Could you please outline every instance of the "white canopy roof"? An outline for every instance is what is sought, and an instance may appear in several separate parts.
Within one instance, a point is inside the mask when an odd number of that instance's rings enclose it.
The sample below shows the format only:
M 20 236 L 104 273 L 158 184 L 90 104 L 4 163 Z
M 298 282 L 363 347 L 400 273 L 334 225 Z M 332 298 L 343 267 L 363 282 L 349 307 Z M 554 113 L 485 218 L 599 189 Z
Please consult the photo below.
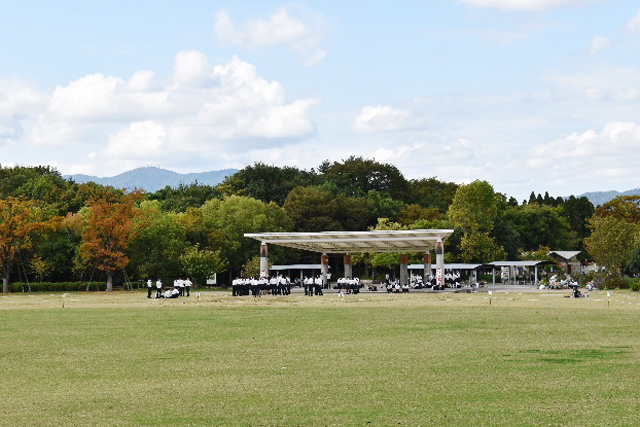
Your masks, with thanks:
M 450 263 L 444 265 L 444 270 L 474 270 L 487 265 L 485 264 L 480 264 L 458 263 Z M 424 264 L 411 264 L 407 266 L 409 270 L 424 270 Z M 436 269 L 436 265 L 432 263 L 431 269 L 434 270 Z
M 539 260 L 528 260 L 524 261 L 495 261 L 488 264 L 496 267 L 531 267 L 540 265 L 545 264 L 553 264 L 549 261 Z
M 316 232 L 290 233 L 245 233 L 244 236 L 258 240 L 265 244 L 276 244 L 289 247 L 323 253 L 359 253 L 368 252 L 372 253 L 389 252 L 405 253 L 414 252 L 426 252 L 434 249 L 438 240 L 444 241 L 455 231 L 450 229 L 420 229 L 416 230 L 391 230 L 357 231 Z
M 290 265 L 273 265 L 269 267 L 269 270 L 279 271 L 286 270 L 321 270 L 322 266 L 321 264 L 292 264 Z

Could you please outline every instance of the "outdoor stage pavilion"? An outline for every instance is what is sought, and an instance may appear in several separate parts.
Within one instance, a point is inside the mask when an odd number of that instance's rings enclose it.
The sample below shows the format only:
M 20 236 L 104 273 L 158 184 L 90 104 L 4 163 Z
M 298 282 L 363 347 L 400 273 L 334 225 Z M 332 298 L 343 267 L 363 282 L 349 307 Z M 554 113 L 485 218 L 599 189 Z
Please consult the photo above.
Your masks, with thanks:
M 443 284 L 444 276 L 444 241 L 455 231 L 450 229 L 420 229 L 416 230 L 389 230 L 355 231 L 307 232 L 290 232 L 244 233 L 244 237 L 256 239 L 261 242 L 260 249 L 260 275 L 267 278 L 269 274 L 268 259 L 268 245 L 273 244 L 316 252 L 321 254 L 321 271 L 326 285 L 328 270 L 328 254 L 343 254 L 345 277 L 350 278 L 352 273 L 351 253 L 399 253 L 400 277 L 400 284 L 408 284 L 408 253 L 424 253 L 424 281 L 429 280 L 428 274 L 431 270 L 431 251 L 435 250 L 436 257 L 435 276 L 438 284 Z

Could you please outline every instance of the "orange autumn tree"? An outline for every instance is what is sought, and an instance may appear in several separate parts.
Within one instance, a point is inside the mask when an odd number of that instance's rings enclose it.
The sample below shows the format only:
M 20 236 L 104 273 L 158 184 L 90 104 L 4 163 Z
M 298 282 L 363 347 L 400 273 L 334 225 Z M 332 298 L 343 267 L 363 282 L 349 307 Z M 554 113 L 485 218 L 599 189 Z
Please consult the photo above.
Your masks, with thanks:
M 79 256 L 85 262 L 93 263 L 107 274 L 107 291 L 113 291 L 113 277 L 116 270 L 124 268 L 129 262 L 126 251 L 134 231 L 134 218 L 139 212 L 136 207 L 137 203 L 143 198 L 143 192 L 135 191 L 127 194 L 104 193 L 90 201 L 84 219 L 85 225 L 82 231 L 82 243 L 79 248 Z
M 44 213 L 37 205 L 35 201 L 11 197 L 4 199 L 0 199 L 0 260 L 2 268 L 3 284 L 3 293 L 9 293 L 10 273 L 11 267 L 17 255 L 22 250 L 29 249 L 32 245 L 33 240 L 38 231 L 42 230 L 54 224 L 54 219 L 46 220 Z

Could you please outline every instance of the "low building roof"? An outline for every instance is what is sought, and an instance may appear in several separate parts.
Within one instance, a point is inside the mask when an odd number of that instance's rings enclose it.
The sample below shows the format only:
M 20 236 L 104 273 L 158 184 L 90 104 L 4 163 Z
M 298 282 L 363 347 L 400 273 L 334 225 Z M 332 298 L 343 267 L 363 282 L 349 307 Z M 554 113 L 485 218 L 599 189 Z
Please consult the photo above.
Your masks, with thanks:
M 550 255 L 554 254 L 561 258 L 562 258 L 568 261 L 575 257 L 582 252 L 580 251 L 553 251 L 549 252 L 549 256 Z
M 356 231 L 311 232 L 293 233 L 280 232 L 260 233 L 245 233 L 244 236 L 258 240 L 265 244 L 274 244 L 321 253 L 378 253 L 387 252 L 398 253 L 427 252 L 435 248 L 437 240 L 444 241 L 455 231 L 450 229 L 419 229 L 417 230 L 390 230 Z

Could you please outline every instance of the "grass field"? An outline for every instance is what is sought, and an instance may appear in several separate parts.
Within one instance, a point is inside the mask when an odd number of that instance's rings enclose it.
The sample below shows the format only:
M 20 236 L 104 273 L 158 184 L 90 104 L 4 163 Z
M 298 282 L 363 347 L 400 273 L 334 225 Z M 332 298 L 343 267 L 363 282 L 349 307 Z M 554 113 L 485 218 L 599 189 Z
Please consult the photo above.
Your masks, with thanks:
M 608 308 L 606 293 L 593 293 L 589 299 L 566 299 L 566 292 L 495 294 L 490 306 L 487 294 L 362 294 L 338 299 L 335 294 L 311 298 L 296 294 L 289 297 L 233 298 L 227 293 L 205 292 L 201 299 L 149 300 L 141 292 L 68 294 L 63 310 L 61 294 L 0 295 L 0 426 L 536 426 L 638 426 L 640 422 L 640 294 L 615 293 Z

